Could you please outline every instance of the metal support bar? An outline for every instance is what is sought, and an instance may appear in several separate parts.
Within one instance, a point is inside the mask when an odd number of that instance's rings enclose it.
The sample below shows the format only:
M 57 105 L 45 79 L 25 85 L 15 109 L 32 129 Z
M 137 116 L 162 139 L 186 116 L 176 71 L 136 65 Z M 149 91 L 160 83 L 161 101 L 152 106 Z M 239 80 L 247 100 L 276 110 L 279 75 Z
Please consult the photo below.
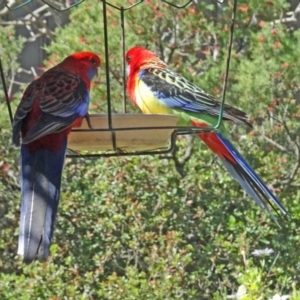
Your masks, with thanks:
M 221 125 L 223 117 L 223 113 L 224 109 L 227 86 L 229 74 L 231 55 L 233 42 L 234 28 L 236 16 L 237 2 L 237 0 L 234 0 L 232 16 L 230 32 L 230 38 L 228 46 L 227 55 L 227 60 L 226 65 L 225 76 L 223 84 L 222 99 L 221 104 L 218 121 L 217 126 L 216 124 L 215 129 L 218 129 Z
M 2 64 L 2 60 L 0 56 L 0 74 L 3 86 L 4 93 L 6 102 L 8 109 L 11 124 L 12 126 L 13 120 L 13 116 L 11 107 L 9 97 L 5 80 L 3 67 Z
M 120 10 L 121 26 L 121 33 L 122 51 L 122 59 L 123 75 L 123 79 L 122 77 L 123 83 L 123 113 L 126 113 L 126 67 L 125 56 L 126 52 L 125 41 L 125 32 L 124 13 L 124 9 L 122 6 Z
M 116 142 L 116 136 L 114 130 L 113 132 L 112 119 L 111 99 L 110 88 L 110 78 L 109 59 L 109 55 L 108 51 L 109 49 L 108 42 L 107 21 L 107 14 L 106 1 L 104 0 L 102 1 L 103 5 L 103 21 L 105 25 L 103 26 L 104 28 L 104 36 L 105 56 L 105 60 L 106 66 L 105 64 L 106 72 L 106 80 L 107 94 L 107 98 L 108 128 L 110 129 L 111 133 L 112 142 L 114 151 L 117 151 Z
M 193 2 L 193 0 L 190 0 L 186 3 L 182 5 L 178 5 L 173 3 L 166 0 L 161 0 L 162 2 L 168 4 L 173 7 L 180 9 L 184 8 Z

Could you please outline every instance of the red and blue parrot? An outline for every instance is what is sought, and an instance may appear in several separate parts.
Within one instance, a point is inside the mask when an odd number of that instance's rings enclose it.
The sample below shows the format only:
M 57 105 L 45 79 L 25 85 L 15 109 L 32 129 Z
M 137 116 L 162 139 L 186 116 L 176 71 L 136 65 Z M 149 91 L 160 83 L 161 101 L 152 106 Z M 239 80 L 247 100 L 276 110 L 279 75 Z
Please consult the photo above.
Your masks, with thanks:
M 142 47 L 134 47 L 127 51 L 125 58 L 128 64 L 127 71 L 128 75 L 127 84 L 127 91 L 133 103 L 139 107 L 143 113 L 150 114 L 173 114 L 179 116 L 178 126 L 210 127 L 215 126 L 218 122 L 221 104 L 214 98 L 195 85 L 189 82 L 184 78 L 168 69 L 168 66 L 154 53 Z M 228 138 L 223 122 L 216 132 L 202 132 L 198 134 L 199 138 L 218 156 L 227 170 L 232 176 L 241 186 L 255 201 L 261 208 L 267 210 L 276 223 L 278 224 L 270 209 L 271 208 L 280 216 L 279 212 L 288 217 L 288 213 L 281 203 L 262 180 L 249 165 L 237 150 L 231 143 Z M 229 105 L 225 104 L 223 116 L 223 120 L 241 123 L 252 126 L 247 120 L 247 116 L 244 112 Z
M 22 139 L 21 148 L 21 196 L 20 229 L 18 247 L 18 254 L 22 255 L 25 263 L 29 264 L 36 258 L 40 261 L 45 261 L 49 257 L 51 240 L 53 235 L 54 223 L 59 201 L 61 180 L 62 173 L 67 145 L 67 137 L 73 126 L 79 126 L 84 117 L 88 118 L 89 97 L 90 83 L 96 74 L 101 62 L 99 56 L 91 52 L 78 52 L 67 57 L 60 63 L 47 71 L 40 77 L 29 84 L 24 93 L 13 120 L 12 139 L 16 146 L 20 146 L 20 134 Z

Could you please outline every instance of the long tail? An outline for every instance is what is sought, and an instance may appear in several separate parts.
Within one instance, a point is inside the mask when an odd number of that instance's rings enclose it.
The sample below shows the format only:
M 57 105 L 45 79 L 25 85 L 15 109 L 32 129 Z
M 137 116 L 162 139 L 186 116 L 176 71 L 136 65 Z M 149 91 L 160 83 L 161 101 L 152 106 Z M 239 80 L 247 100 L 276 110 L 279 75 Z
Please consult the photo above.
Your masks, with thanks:
M 24 263 L 30 264 L 37 256 L 39 261 L 43 261 L 47 260 L 53 232 L 54 222 L 58 205 L 60 192 L 61 178 L 64 162 L 67 143 L 66 137 L 59 149 L 54 151 L 42 148 L 34 152 L 29 151 L 26 145 L 21 145 L 21 176 L 22 196 L 19 239 L 18 250 L 18 254 L 22 255 Z
M 266 210 L 278 225 L 280 226 L 277 221 L 270 208 L 272 208 L 279 217 L 281 212 L 284 216 L 288 217 L 289 215 L 287 211 L 280 202 L 270 190 L 263 181 L 248 164 L 243 158 L 232 144 L 224 137 L 219 133 L 213 133 L 199 133 L 199 136 L 212 151 L 217 154 L 230 174 L 238 181 L 241 186 L 255 201 L 261 208 Z M 203 125 L 194 121 L 193 125 L 198 127 Z

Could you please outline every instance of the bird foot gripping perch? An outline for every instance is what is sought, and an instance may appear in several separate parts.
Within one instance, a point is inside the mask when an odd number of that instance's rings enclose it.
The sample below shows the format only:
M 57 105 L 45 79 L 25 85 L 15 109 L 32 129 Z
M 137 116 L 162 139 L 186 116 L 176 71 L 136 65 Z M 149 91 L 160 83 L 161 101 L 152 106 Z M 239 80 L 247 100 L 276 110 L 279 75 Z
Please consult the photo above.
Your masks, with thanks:
M 90 119 L 90 116 L 88 112 L 87 112 L 84 118 L 86 119 L 87 124 L 89 128 L 89 129 L 93 129 Z

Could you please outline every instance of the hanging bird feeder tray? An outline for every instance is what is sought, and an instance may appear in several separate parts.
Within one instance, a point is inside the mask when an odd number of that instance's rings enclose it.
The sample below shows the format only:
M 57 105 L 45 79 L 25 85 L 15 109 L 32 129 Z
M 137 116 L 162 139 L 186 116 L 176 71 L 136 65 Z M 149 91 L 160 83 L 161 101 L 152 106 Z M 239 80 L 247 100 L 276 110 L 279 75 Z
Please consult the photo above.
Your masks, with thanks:
M 67 154 L 67 157 L 105 157 L 123 155 L 148 155 L 174 153 L 176 146 L 176 135 L 195 134 L 202 132 L 214 131 L 221 125 L 228 77 L 236 11 L 236 0 L 233 10 L 233 16 L 231 26 L 227 60 L 223 88 L 222 98 L 218 123 L 213 127 L 185 127 L 177 126 L 178 117 L 173 115 L 135 114 L 127 113 L 126 101 L 126 66 L 125 55 L 126 51 L 125 42 L 125 12 L 143 4 L 144 0 L 129 1 L 129 6 L 125 7 L 110 3 L 110 0 L 100 0 L 103 8 L 103 35 L 106 86 L 107 114 L 90 114 L 91 129 L 84 118 L 79 128 L 73 128 L 68 138 L 68 148 L 74 151 Z M 122 61 L 123 108 L 122 113 L 114 114 L 111 101 L 111 88 L 110 78 L 111 74 L 110 65 L 110 58 L 108 23 L 108 10 L 107 6 L 120 12 L 120 22 Z M 60 2 L 49 0 L 42 1 L 56 11 L 64 11 L 78 5 L 85 0 L 72 0 L 68 6 L 62 6 Z M 2 83 L 11 123 L 13 122 L 13 116 L 0 57 L 0 78 Z M 187 0 L 181 4 L 177 4 L 169 0 L 162 0 L 158 1 L 179 9 L 183 9 L 193 2 L 193 0 Z M 33 1 L 29 0 L 17 1 L 17 5 L 11 6 L 9 2 L 4 0 L 4 5 L 10 10 L 18 9 Z M 219 3 L 224 3 L 220 0 L 215 0 Z M 57 7 L 56 2 L 60 3 Z
M 113 132 L 109 128 L 107 114 L 93 114 L 89 115 L 92 129 L 89 128 L 86 120 L 84 118 L 81 127 L 73 130 L 69 136 L 67 147 L 75 151 L 86 151 L 90 152 L 105 151 L 115 151 L 116 148 L 119 152 L 140 151 L 150 151 L 156 149 L 164 148 L 168 147 L 171 136 L 178 120 L 177 116 L 171 115 L 151 115 L 123 113 L 124 114 L 112 114 L 112 122 Z M 162 129 L 161 127 L 171 127 Z M 144 129 L 148 127 L 150 129 Z

